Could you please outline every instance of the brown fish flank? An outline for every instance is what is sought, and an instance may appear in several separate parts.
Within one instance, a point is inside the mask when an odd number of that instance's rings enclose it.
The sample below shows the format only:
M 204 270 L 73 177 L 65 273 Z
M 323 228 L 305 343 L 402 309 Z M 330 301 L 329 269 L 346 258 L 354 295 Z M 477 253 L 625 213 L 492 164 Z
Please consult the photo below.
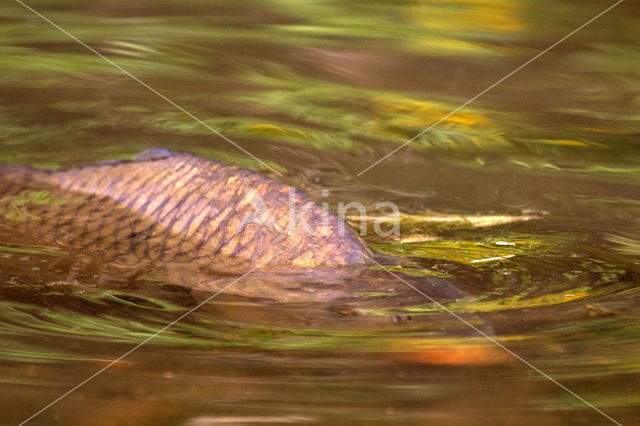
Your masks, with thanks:
M 191 153 L 162 150 L 148 150 L 138 155 L 131 161 L 107 162 L 61 171 L 54 171 L 15 167 L 1 168 L 0 209 L 3 225 L 37 237 L 42 240 L 82 250 L 96 250 L 108 257 L 131 254 L 140 259 L 170 261 L 186 258 L 208 262 L 215 269 L 236 271 L 256 267 L 300 266 L 305 267 L 369 264 L 370 252 L 342 219 L 323 208 L 299 190 L 250 170 L 199 157 Z

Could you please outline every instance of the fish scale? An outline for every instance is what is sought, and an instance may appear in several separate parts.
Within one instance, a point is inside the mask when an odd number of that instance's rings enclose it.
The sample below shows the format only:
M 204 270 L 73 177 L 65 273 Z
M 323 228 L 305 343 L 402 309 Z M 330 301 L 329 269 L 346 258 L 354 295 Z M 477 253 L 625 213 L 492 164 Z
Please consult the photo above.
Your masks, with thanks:
M 141 260 L 170 260 L 182 257 L 205 260 L 210 267 L 228 270 L 289 265 L 302 266 L 337 266 L 369 263 L 370 253 L 355 233 L 337 216 L 321 207 L 305 194 L 292 187 L 250 170 L 197 156 L 190 153 L 155 149 L 142 152 L 132 160 L 101 162 L 63 171 L 53 171 L 22 167 L 0 166 L 0 215 L 3 226 L 35 236 L 47 243 L 55 243 L 81 250 L 97 250 L 107 259 L 129 254 Z M 288 207 L 291 203 L 295 211 L 294 223 Z

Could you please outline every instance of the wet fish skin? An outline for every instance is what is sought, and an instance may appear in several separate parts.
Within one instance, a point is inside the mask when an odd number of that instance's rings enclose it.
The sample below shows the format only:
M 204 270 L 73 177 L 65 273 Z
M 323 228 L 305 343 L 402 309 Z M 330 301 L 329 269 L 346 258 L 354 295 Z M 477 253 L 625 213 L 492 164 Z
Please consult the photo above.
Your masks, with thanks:
M 108 257 L 130 253 L 140 259 L 169 261 L 181 258 L 202 259 L 215 269 L 234 271 L 256 267 L 297 266 L 307 267 L 369 264 L 371 254 L 359 238 L 341 218 L 323 208 L 299 190 L 253 171 L 184 152 L 155 149 L 141 152 L 133 160 L 102 162 L 68 170 L 54 171 L 20 167 L 0 167 L 0 215 L 3 225 L 37 236 L 44 241 L 56 243 L 82 250 L 98 249 Z
M 256 172 L 182 152 L 152 150 L 143 152 L 129 161 L 108 161 L 62 171 L 43 170 L 26 167 L 0 167 L 0 228 L 9 229 L 13 243 L 54 244 L 72 249 L 64 259 L 73 260 L 66 280 L 97 283 L 101 286 L 134 287 L 139 280 L 163 283 L 190 289 L 195 297 L 208 297 L 220 291 L 238 296 L 281 303 L 319 303 L 329 307 L 338 306 L 341 317 L 347 311 L 370 317 L 369 311 L 424 303 L 424 294 L 435 300 L 461 299 L 466 295 L 447 279 L 427 277 L 403 277 L 412 287 L 406 286 L 383 271 L 370 268 L 372 255 L 356 234 L 337 216 L 325 210 L 302 192 Z M 402 259 L 375 257 L 379 262 L 396 265 Z M 297 221 L 292 222 L 288 206 L 292 200 Z M 238 276 L 255 268 L 260 268 L 239 281 Z M 428 315 L 423 321 L 432 322 Z

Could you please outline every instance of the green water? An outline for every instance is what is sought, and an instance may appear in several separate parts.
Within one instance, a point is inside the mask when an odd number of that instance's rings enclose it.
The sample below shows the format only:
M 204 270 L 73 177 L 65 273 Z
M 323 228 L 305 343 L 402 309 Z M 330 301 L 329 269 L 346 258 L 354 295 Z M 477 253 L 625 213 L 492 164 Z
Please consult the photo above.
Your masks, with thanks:
M 94 160 L 125 158 L 151 146 L 181 149 L 259 170 L 319 197 L 329 189 L 329 203 L 393 201 L 404 214 L 399 238 L 368 236 L 367 241 L 378 253 L 413 259 L 417 265 L 391 268 L 409 275 L 446 277 L 470 295 L 444 306 L 490 332 L 491 337 L 622 424 L 636 424 L 640 416 L 640 221 L 640 66 L 639 5 L 627 0 L 364 174 L 363 170 L 614 3 L 599 1 L 534 2 L 521 0 L 377 1 L 345 2 L 293 0 L 244 1 L 164 0 L 73 2 L 66 0 L 29 0 L 27 4 L 252 154 L 252 158 L 13 0 L 0 4 L 0 161 L 59 169 Z M 31 420 L 32 424 L 91 425 L 330 424 L 612 424 L 605 416 L 422 297 L 404 306 L 365 307 L 355 319 L 338 308 L 309 304 L 282 304 L 222 294 Z M 21 422 L 203 300 L 172 281 L 152 276 L 101 276 L 90 267 L 74 273 L 83 256 L 25 238 L 0 227 L 0 423 L 13 425 Z M 386 292 L 362 292 L 362 297 L 383 297 L 404 284 L 390 280 Z

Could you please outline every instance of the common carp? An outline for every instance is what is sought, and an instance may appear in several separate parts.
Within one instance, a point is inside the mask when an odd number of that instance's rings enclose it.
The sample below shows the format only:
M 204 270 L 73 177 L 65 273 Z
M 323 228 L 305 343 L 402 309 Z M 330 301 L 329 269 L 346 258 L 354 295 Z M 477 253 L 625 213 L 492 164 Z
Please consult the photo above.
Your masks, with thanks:
M 66 170 L 55 171 L 18 166 L 0 166 L 0 223 L 6 230 L 36 237 L 38 241 L 70 248 L 99 259 L 106 265 L 117 264 L 125 257 L 129 264 L 141 264 L 148 269 L 162 268 L 164 279 L 187 288 L 214 291 L 224 287 L 229 281 L 225 276 L 259 270 L 234 287 L 234 293 L 252 297 L 267 297 L 281 301 L 342 299 L 357 293 L 377 294 L 388 291 L 392 277 L 379 270 L 371 270 L 373 254 L 343 219 L 319 205 L 303 192 L 254 171 L 197 156 L 191 153 L 156 148 L 142 152 L 130 160 L 100 162 Z M 439 300 L 461 297 L 462 293 L 445 279 L 422 278 L 416 285 Z M 406 287 L 402 294 L 423 297 Z M 392 287 L 403 287 L 402 283 L 396 282 Z M 201 272 L 202 267 L 215 274 Z M 121 267 L 115 275 L 124 273 Z
M 0 169 L 3 182 L 0 195 L 4 194 L 3 223 L 29 233 L 37 233 L 47 242 L 53 241 L 82 250 L 97 249 L 109 253 L 133 253 L 142 259 L 169 261 L 186 256 L 192 259 L 202 259 L 225 270 L 239 270 L 255 267 L 268 268 L 276 266 L 339 266 L 370 263 L 371 254 L 356 234 L 336 215 L 323 208 L 301 191 L 251 170 L 200 157 L 188 152 L 151 149 L 138 154 L 130 161 L 109 161 L 63 171 L 55 171 L 16 167 Z M 17 209 L 23 209 L 21 218 Z

